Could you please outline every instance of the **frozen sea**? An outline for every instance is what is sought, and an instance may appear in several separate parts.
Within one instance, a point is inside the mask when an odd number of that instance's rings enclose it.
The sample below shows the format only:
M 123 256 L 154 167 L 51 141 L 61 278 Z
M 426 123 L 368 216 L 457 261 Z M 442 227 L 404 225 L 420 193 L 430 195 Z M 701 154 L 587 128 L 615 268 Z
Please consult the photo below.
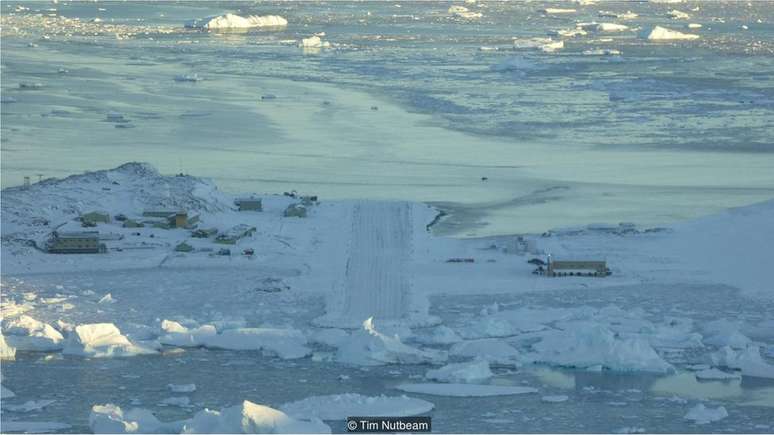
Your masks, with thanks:
M 664 224 L 774 197 L 774 9 L 769 2 L 686 2 L 676 5 L 611 0 L 586 7 L 570 2 L 480 2 L 466 7 L 483 14 L 477 21 L 454 18 L 447 11 L 452 2 L 29 2 L 2 3 L 2 187 L 21 184 L 25 176 L 37 179 L 114 166 L 127 161 L 148 161 L 166 173 L 184 172 L 212 178 L 230 192 L 280 192 L 294 189 L 328 198 L 388 198 L 433 202 L 451 214 L 436 230 L 441 234 L 463 236 L 537 232 L 560 226 L 631 221 L 646 225 Z M 290 24 L 280 31 L 209 33 L 183 29 L 185 20 L 223 13 L 283 15 Z M 529 47 L 530 39 L 590 21 L 622 23 L 631 30 L 566 38 L 564 48 L 550 54 Z M 651 42 L 641 36 L 655 25 L 701 35 L 697 41 Z M 297 46 L 300 39 L 323 31 L 332 48 L 306 51 Z M 600 17 L 600 11 L 635 12 L 639 17 L 629 20 Z M 576 13 L 555 15 L 538 12 L 547 6 L 576 8 Z M 673 20 L 666 13 L 675 7 L 691 15 L 689 20 Z M 584 55 L 594 49 L 619 50 L 620 56 Z M 121 113 L 128 123 L 105 122 L 108 112 Z M 201 82 L 175 82 L 175 76 L 197 74 Z M 79 18 L 79 24 L 66 23 L 59 17 Z M 701 29 L 687 29 L 688 22 L 702 24 Z

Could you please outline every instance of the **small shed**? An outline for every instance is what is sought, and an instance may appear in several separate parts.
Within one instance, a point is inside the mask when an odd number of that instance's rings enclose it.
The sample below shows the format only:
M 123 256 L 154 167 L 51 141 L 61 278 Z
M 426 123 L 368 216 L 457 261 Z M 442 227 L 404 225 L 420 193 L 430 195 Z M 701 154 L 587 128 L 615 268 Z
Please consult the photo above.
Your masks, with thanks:
M 81 222 L 102 223 L 110 223 L 110 215 L 106 212 L 93 211 L 81 215 L 80 218 Z
M 255 198 L 249 197 L 251 198 L 240 198 L 235 200 L 235 205 L 237 205 L 240 211 L 262 211 L 262 200 L 259 198 Z

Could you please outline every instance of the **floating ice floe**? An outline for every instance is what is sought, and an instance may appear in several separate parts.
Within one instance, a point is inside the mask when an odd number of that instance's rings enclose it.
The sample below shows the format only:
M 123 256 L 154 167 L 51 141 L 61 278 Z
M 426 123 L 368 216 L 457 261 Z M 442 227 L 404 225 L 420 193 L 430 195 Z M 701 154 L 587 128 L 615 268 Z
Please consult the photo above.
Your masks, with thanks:
M 577 23 L 576 27 L 583 30 L 588 31 L 608 33 L 612 33 L 625 31 L 629 30 L 629 27 L 625 25 L 614 23 L 601 23 L 591 22 L 589 23 Z
M 711 368 L 703 370 L 697 371 L 694 373 L 697 379 L 702 380 L 723 380 L 740 379 L 741 375 L 737 373 L 731 373 L 725 372 L 715 368 Z
M 547 32 L 552 36 L 557 36 L 570 38 L 580 36 L 584 36 L 588 34 L 586 30 L 576 28 L 572 29 L 561 29 Z
M 690 19 L 690 15 L 687 13 L 677 10 L 672 10 L 667 13 L 667 14 L 670 18 L 675 19 L 686 19 L 684 20 Z
M 582 54 L 588 56 L 617 56 L 621 55 L 621 51 L 616 49 L 589 49 L 583 51 Z
M 427 401 L 406 396 L 392 397 L 382 395 L 370 397 L 352 393 L 334 395 L 314 396 L 298 401 L 282 405 L 280 409 L 288 415 L 308 418 L 312 417 L 323 420 L 341 420 L 353 415 L 382 416 L 412 416 L 427 413 L 433 409 L 434 405 Z
M 55 400 L 31 400 L 19 405 L 3 404 L 3 409 L 7 411 L 25 413 L 27 412 L 38 411 L 55 402 Z
M 192 74 L 175 75 L 174 80 L 177 82 L 196 82 L 201 81 L 204 79 L 197 74 L 198 73 L 194 73 Z
M 736 322 L 732 322 L 724 319 L 709 322 L 702 327 L 705 334 L 703 341 L 706 344 L 719 347 L 728 346 L 734 349 L 746 349 L 753 341 L 739 331 L 740 324 Z
M 608 18 L 613 18 L 625 20 L 629 20 L 637 18 L 639 15 L 631 11 L 622 12 L 601 11 L 597 12 L 599 17 Z
M 99 304 L 103 304 L 114 303 L 115 301 L 112 296 L 111 293 L 108 293 L 102 297 L 98 302 Z
M 287 20 L 283 17 L 274 15 L 262 16 L 253 15 L 245 17 L 228 13 L 227 14 L 191 20 L 185 23 L 185 27 L 206 30 L 240 29 L 284 27 L 288 24 Z
M 721 420 L 729 416 L 725 407 L 721 406 L 714 409 L 706 407 L 703 403 L 699 403 L 688 411 L 688 412 L 683 419 L 692 420 L 697 424 L 705 424 Z
M 311 354 L 311 350 L 306 346 L 307 342 L 305 337 L 300 331 L 292 329 L 264 328 L 238 328 L 234 329 L 228 329 L 219 334 L 206 337 L 204 343 L 205 347 L 235 350 L 261 350 L 277 356 L 283 359 L 293 359 L 302 358 Z
M 543 332 L 541 341 L 532 345 L 533 353 L 527 357 L 535 362 L 567 367 L 587 368 L 597 366 L 610 370 L 623 371 L 642 371 L 663 373 L 672 371 L 673 367 L 661 358 L 650 345 L 648 341 L 642 338 L 620 338 L 605 326 L 594 322 L 576 321 L 563 324 L 564 330 L 555 330 Z
M 108 433 L 115 433 L 119 434 L 128 433 L 179 433 L 183 427 L 183 422 L 162 423 L 148 410 L 137 408 L 131 410 L 125 413 L 119 406 L 111 404 L 94 405 L 89 416 L 89 426 L 94 434 Z
M 75 327 L 74 331 L 69 335 L 64 347 L 63 353 L 91 357 L 122 357 L 156 353 L 156 350 L 135 344 L 130 342 L 128 338 L 121 334 L 120 330 L 112 323 L 100 323 L 98 324 L 86 324 Z
M 492 338 L 486 339 L 463 341 L 452 346 L 449 352 L 452 356 L 472 358 L 479 358 L 493 364 L 511 366 L 519 365 L 521 356 L 517 349 L 501 339 Z
M 550 38 L 528 38 L 524 39 L 514 38 L 513 43 L 515 49 L 536 49 L 545 52 L 553 52 L 563 48 L 564 46 L 564 41 L 560 40 L 556 41 Z
M 3 423 L 3 430 L 7 433 L 51 433 L 63 431 L 71 428 L 71 425 L 59 422 L 31 421 L 11 421 L 5 420 Z
M 687 28 L 690 29 L 698 29 L 703 27 L 702 24 L 696 23 L 689 23 L 688 25 L 687 23 Z
M 333 328 L 320 328 L 309 334 L 309 340 L 310 342 L 323 344 L 332 347 L 337 347 L 349 338 L 350 334 L 345 330 Z
M 567 401 L 570 398 L 566 395 L 550 395 L 548 396 L 542 396 L 541 399 L 542 402 L 551 403 L 559 403 Z
M 692 40 L 699 39 L 701 36 L 694 34 L 689 34 L 680 32 L 673 30 L 668 29 L 660 26 L 655 26 L 646 36 L 648 40 Z
M 514 386 L 489 385 L 467 384 L 439 383 L 416 383 L 414 384 L 401 384 L 394 388 L 403 391 L 413 393 L 417 393 L 442 396 L 463 397 L 479 397 L 511 395 L 535 393 L 539 390 L 530 387 Z
M 9 399 L 15 397 L 15 393 L 9 389 L 1 385 L 0 386 L 0 399 Z
M 711 355 L 712 362 L 718 366 L 741 370 L 743 376 L 766 378 L 774 379 L 774 365 L 769 364 L 764 361 L 760 353 L 760 347 L 752 345 L 741 351 L 736 351 L 731 348 L 726 346 Z
M 162 400 L 159 404 L 161 406 L 169 406 L 186 407 L 190 407 L 190 398 L 183 396 L 177 396 L 173 397 L 170 397 Z
M 169 390 L 175 393 L 190 393 L 196 391 L 196 385 L 194 384 L 169 384 L 166 386 L 170 389 Z
M 165 334 L 159 338 L 160 344 L 184 347 L 202 347 L 235 350 L 260 350 L 277 356 L 283 359 L 293 359 L 305 357 L 311 354 L 311 350 L 306 346 L 307 341 L 303 333 L 294 329 L 266 328 L 238 328 L 226 329 L 219 333 L 214 325 L 204 325 L 189 329 L 177 322 L 163 319 L 161 327 Z M 220 325 L 226 327 L 235 325 Z
M 373 317 L 363 321 L 363 328 L 352 333 L 349 340 L 341 344 L 336 354 L 336 361 L 350 364 L 361 365 L 406 364 L 441 363 L 448 358 L 445 352 L 429 349 L 425 350 L 416 348 L 403 343 L 398 336 L 391 337 L 377 330 L 373 323 Z
M 431 369 L 425 374 L 425 378 L 435 381 L 453 383 L 477 383 L 488 379 L 493 376 L 488 362 L 484 360 L 476 360 L 476 361 L 460 363 L 452 363 L 437 369 Z
M 330 433 L 330 427 L 317 418 L 303 420 L 290 417 L 283 412 L 266 406 L 256 404 L 245 400 L 242 404 L 217 411 L 206 409 L 195 414 L 192 419 L 184 423 L 181 433 L 232 433 L 236 434 L 247 433 Z
M 3 331 L 7 344 L 19 351 L 54 351 L 62 349 L 64 339 L 61 333 L 49 325 L 26 315 L 23 315 L 15 319 L 6 322 L 3 326 Z
M 449 8 L 447 12 L 455 17 L 466 19 L 476 19 L 480 18 L 484 15 L 479 12 L 474 12 L 463 6 L 454 5 Z
M 16 349 L 12 346 L 7 343 L 4 336 L 0 333 L 0 360 L 15 360 Z
M 541 10 L 541 12 L 547 14 L 567 14 L 576 13 L 577 11 L 576 9 L 564 8 L 545 8 Z
M 419 334 L 412 338 L 415 341 L 423 344 L 442 345 L 453 344 L 462 341 L 462 338 L 452 329 L 444 325 L 439 325 L 439 326 L 432 328 L 428 331 Z
M 329 48 L 331 43 L 327 41 L 323 41 L 320 37 L 316 35 L 308 38 L 303 38 L 299 44 L 299 47 L 304 48 Z

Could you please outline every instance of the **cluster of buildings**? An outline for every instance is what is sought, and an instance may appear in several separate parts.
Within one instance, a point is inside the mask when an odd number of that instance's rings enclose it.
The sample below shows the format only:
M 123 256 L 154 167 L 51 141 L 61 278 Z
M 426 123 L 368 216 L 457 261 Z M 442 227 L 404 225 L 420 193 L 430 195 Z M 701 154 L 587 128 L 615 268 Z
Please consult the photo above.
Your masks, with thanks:
M 216 228 L 198 228 L 199 215 L 184 210 L 168 209 L 154 209 L 143 211 L 140 217 L 132 218 L 119 214 L 111 218 L 109 213 L 101 211 L 93 211 L 83 214 L 78 218 L 83 228 L 93 228 L 100 224 L 108 224 L 112 222 L 120 222 L 123 228 L 138 228 L 149 227 L 163 229 L 184 229 L 191 230 L 191 238 L 213 238 L 214 243 L 229 245 L 235 245 L 240 240 L 254 235 L 256 228 L 245 224 L 240 224 L 220 233 Z M 106 245 L 100 241 L 109 239 L 108 235 L 100 235 L 99 231 L 92 230 L 82 231 L 54 231 L 45 246 L 47 252 L 62 254 L 89 253 L 102 253 L 107 252 Z M 317 202 L 317 196 L 300 197 L 300 202 L 291 204 L 284 210 L 284 217 L 307 217 L 307 207 Z M 262 199 L 253 197 L 237 198 L 234 202 L 239 211 L 263 211 Z M 179 252 L 190 252 L 194 250 L 193 246 L 183 241 L 174 248 Z

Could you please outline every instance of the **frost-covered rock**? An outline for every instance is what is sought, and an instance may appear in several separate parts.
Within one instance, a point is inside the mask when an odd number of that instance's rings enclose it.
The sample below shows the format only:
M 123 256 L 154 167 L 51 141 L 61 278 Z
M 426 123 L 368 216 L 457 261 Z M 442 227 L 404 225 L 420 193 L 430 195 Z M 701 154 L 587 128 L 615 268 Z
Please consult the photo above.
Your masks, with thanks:
M 91 357 L 118 357 L 131 356 L 156 353 L 156 350 L 136 344 L 132 343 L 128 338 L 121 334 L 120 330 L 112 323 L 101 323 L 97 324 L 86 324 L 77 326 L 69 337 L 64 347 L 63 353 L 67 354 Z
M 253 403 L 249 401 L 244 401 L 239 405 L 216 411 L 206 409 L 197 413 L 183 425 L 182 433 L 220 433 L 237 434 L 260 433 L 330 433 L 330 428 L 317 418 L 300 420 L 293 418 L 281 411 L 265 406 Z
M 542 340 L 532 346 L 534 353 L 529 357 L 536 362 L 568 367 L 589 368 L 597 365 L 611 370 L 624 371 L 643 371 L 664 373 L 673 370 L 672 366 L 662 359 L 651 346 L 647 340 L 640 338 L 619 338 L 605 326 L 599 323 L 578 321 L 564 324 L 565 330 L 555 330 L 544 333 Z
M 364 416 L 412 416 L 426 413 L 433 409 L 434 405 L 427 401 L 406 396 L 392 397 L 382 395 L 370 397 L 352 393 L 321 396 L 314 396 L 298 401 L 284 404 L 279 408 L 290 416 L 307 418 L 312 417 L 324 420 L 341 420 L 353 415 Z
M 440 383 L 418 383 L 414 384 L 401 384 L 395 387 L 396 389 L 407 392 L 442 396 L 463 397 L 479 397 L 511 395 L 535 393 L 539 390 L 530 387 L 514 386 L 488 385 L 466 384 Z
M 488 362 L 484 360 L 477 360 L 472 362 L 456 363 L 449 364 L 438 369 L 432 369 L 427 372 L 425 377 L 430 380 L 452 383 L 475 383 L 483 381 L 493 376 Z
M 64 339 L 61 333 L 49 325 L 26 315 L 23 315 L 15 319 L 6 322 L 3 327 L 6 341 L 10 346 L 22 351 L 54 351 L 62 349 Z
M 660 26 L 656 26 L 647 34 L 646 38 L 649 40 L 692 40 L 699 39 L 701 36 L 694 34 L 689 34 L 680 32 L 673 30 L 668 29 Z
M 694 373 L 697 379 L 704 380 L 721 380 L 740 379 L 741 375 L 737 373 L 731 373 L 725 372 L 715 368 L 708 368 L 710 369 L 701 370 Z
M 710 355 L 713 363 L 718 366 L 741 370 L 743 376 L 766 378 L 774 379 L 774 365 L 769 364 L 761 357 L 759 346 L 750 346 L 745 349 L 740 351 L 736 351 L 727 346 Z
M 7 343 L 4 336 L 0 333 L 0 360 L 15 360 L 16 349 L 12 346 Z
M 265 16 L 261 16 L 253 15 L 245 17 L 228 13 L 227 14 L 191 20 L 185 23 L 185 27 L 206 30 L 238 29 L 242 29 L 266 27 L 285 27 L 288 23 L 286 19 L 280 16 L 271 15 Z
M 471 340 L 458 343 L 452 346 L 449 352 L 452 356 L 471 358 L 479 358 L 493 364 L 514 366 L 519 364 L 521 355 L 518 350 L 503 340 L 502 339 L 489 339 Z
M 688 412 L 683 419 L 692 420 L 697 424 L 705 424 L 721 420 L 729 416 L 725 407 L 721 406 L 714 409 L 706 407 L 703 403 L 699 403 L 688 411 Z
M 360 365 L 407 364 L 438 363 L 444 362 L 447 358 L 447 353 L 435 350 L 424 350 L 404 344 L 398 336 L 391 337 L 377 330 L 373 323 L 373 317 L 363 321 L 362 329 L 353 332 L 349 340 L 341 345 L 338 349 L 336 358 L 339 362 Z

